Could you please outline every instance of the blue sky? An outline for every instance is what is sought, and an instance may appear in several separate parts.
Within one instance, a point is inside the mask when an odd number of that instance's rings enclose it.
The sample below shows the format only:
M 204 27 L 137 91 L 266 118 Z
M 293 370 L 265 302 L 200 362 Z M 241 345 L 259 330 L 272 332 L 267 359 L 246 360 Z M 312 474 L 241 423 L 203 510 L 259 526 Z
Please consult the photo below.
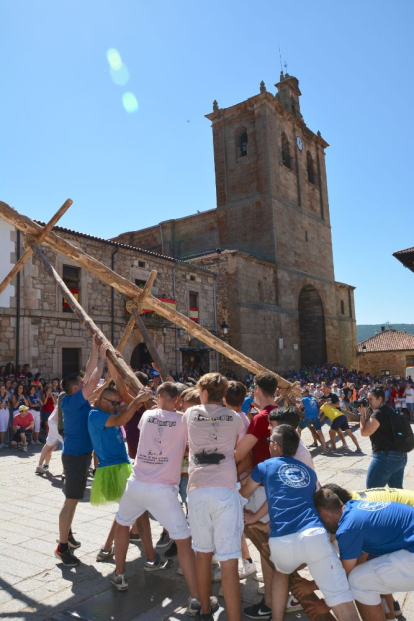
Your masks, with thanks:
M 336 279 L 356 286 L 356 310 L 358 323 L 414 323 L 414 275 L 392 257 L 393 252 L 414 245 L 414 213 L 412 192 L 414 131 L 412 118 L 413 84 L 412 76 L 414 4 L 409 0 L 350 0 L 343 2 L 298 0 L 294 2 L 230 0 L 144 0 L 0 0 L 0 41 L 2 69 L 0 176 L 0 198 L 32 218 L 47 220 L 68 196 L 75 201 L 61 225 L 105 238 L 216 206 L 211 127 L 204 115 L 211 111 L 214 98 L 225 108 L 257 93 L 262 78 L 272 93 L 280 72 L 279 45 L 289 72 L 300 79 L 302 113 L 308 126 L 328 140 L 327 167 Z M 129 82 L 123 86 L 115 85 L 110 76 L 107 51 L 116 48 L 129 71 Z M 136 95 L 138 111 L 128 114 L 121 101 L 126 92 Z

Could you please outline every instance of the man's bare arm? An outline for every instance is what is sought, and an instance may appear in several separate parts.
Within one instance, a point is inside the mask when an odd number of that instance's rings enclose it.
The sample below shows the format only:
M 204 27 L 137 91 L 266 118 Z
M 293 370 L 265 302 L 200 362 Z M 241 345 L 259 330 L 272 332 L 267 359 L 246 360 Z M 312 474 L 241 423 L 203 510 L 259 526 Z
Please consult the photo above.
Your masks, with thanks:
M 237 445 L 235 451 L 235 458 L 236 464 L 242 461 L 245 457 L 252 449 L 258 441 L 256 437 L 248 433 Z
M 91 376 L 97 365 L 98 361 L 98 353 L 99 347 L 95 337 L 92 337 L 92 342 L 91 353 L 87 363 L 85 371 L 85 375 L 83 379 L 84 384 L 87 384 Z
M 261 482 L 257 483 L 249 476 L 246 482 L 241 488 L 239 493 L 245 498 L 249 498 L 257 488 L 261 484 L 259 483 Z
M 84 398 L 88 400 L 92 395 L 94 391 L 97 387 L 99 381 L 102 377 L 103 372 L 105 364 L 106 356 L 106 352 L 110 344 L 104 344 L 99 347 L 98 362 L 89 380 L 86 384 L 82 389 L 82 393 Z
M 150 389 L 143 389 L 139 393 L 128 406 L 122 409 L 119 414 L 115 415 L 110 415 L 106 422 L 105 427 L 122 426 L 126 424 L 134 415 L 140 404 L 144 402 L 148 399 L 148 390 L 151 392 Z

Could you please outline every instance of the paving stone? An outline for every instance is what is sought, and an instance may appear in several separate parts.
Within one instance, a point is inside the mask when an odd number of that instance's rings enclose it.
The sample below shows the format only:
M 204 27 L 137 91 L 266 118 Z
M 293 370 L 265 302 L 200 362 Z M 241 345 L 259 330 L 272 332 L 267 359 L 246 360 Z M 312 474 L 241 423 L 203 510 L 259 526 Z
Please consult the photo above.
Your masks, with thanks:
M 110 602 L 115 594 L 119 603 L 131 598 L 133 588 L 127 593 L 114 593 L 108 579 L 114 568 L 113 562 L 96 563 L 96 554 L 107 537 L 117 507 L 116 503 L 92 508 L 88 501 L 79 503 L 74 520 L 74 532 L 83 545 L 76 554 L 83 560 L 78 568 L 68 568 L 56 562 L 53 553 L 58 535 L 58 515 L 64 499 L 60 479 L 39 477 L 34 474 L 39 454 L 29 454 L 27 460 L 23 460 L 16 454 L 0 453 L 0 554 L 4 550 L 0 580 L 1 594 L 6 604 L 11 604 L 11 609 L 4 612 L 0 599 L 1 613 L 6 614 L 8 621 L 13 618 L 41 621 L 60 615 L 68 621 L 67 610 L 89 609 L 99 596 L 107 595 Z M 320 483 L 335 482 L 349 489 L 364 489 L 366 472 L 371 459 L 369 439 L 363 438 L 361 443 L 367 455 L 362 457 L 351 452 L 339 449 L 335 455 L 324 456 L 319 449 L 312 451 Z M 141 613 L 135 609 L 135 619 L 142 621 L 182 620 L 186 618 L 184 606 L 187 595 L 184 579 L 176 574 L 177 564 L 176 560 L 173 567 L 165 572 L 151 575 L 155 582 L 162 579 L 174 585 L 165 593 L 156 586 L 147 593 L 151 607 Z M 132 582 L 142 580 L 147 576 L 142 570 L 144 562 L 142 545 L 130 545 L 127 555 L 127 575 Z M 257 594 L 258 583 L 250 576 L 241 586 L 241 594 L 244 605 L 257 602 L 261 598 Z M 414 454 L 410 454 L 406 471 L 405 486 L 414 490 Z M 399 594 L 398 598 L 409 618 L 414 618 L 414 604 L 409 594 Z M 157 541 L 162 528 L 152 520 L 153 542 Z M 304 613 L 293 613 L 284 619 L 308 619 Z M 310 434 L 305 429 L 303 436 L 305 444 L 311 442 Z M 21 497 L 17 498 L 15 491 L 17 482 L 22 488 Z M 221 610 L 216 617 L 222 621 L 226 621 L 225 611 Z M 258 559 L 257 551 L 250 545 L 253 558 Z M 213 585 L 212 593 L 218 594 L 219 585 Z M 12 605 L 13 596 L 20 603 Z M 61 469 L 60 460 L 56 459 L 56 463 Z M 118 616 L 121 621 L 129 620 Z

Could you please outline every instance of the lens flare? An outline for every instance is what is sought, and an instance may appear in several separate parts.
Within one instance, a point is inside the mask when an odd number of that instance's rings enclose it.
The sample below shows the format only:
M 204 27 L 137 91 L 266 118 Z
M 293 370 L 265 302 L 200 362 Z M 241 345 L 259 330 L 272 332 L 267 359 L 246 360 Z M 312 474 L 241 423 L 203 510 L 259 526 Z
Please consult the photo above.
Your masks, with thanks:
M 129 79 L 129 72 L 125 64 L 122 64 L 119 70 L 116 70 L 111 67 L 109 71 L 111 77 L 114 83 L 119 86 L 124 86 L 128 83 Z
M 123 94 L 122 101 L 123 105 L 125 109 L 128 113 L 133 113 L 137 111 L 139 107 L 139 106 L 138 102 L 135 96 L 132 92 L 127 92 Z
M 121 69 L 123 62 L 122 64 L 122 59 L 120 54 L 117 49 L 113 48 L 110 48 L 107 52 L 106 56 L 111 69 L 115 71 L 119 71 Z

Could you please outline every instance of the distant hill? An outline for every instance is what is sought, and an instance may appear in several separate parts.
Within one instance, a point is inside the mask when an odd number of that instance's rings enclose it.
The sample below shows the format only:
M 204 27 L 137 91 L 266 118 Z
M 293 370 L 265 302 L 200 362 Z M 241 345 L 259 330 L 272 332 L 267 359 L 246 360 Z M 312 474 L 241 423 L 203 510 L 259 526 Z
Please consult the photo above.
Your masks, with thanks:
M 375 335 L 375 331 L 381 332 L 381 327 L 390 328 L 401 331 L 405 331 L 409 333 L 414 335 L 414 324 L 385 324 L 371 325 L 365 324 L 367 325 L 357 325 L 357 337 L 358 343 L 367 339 Z

